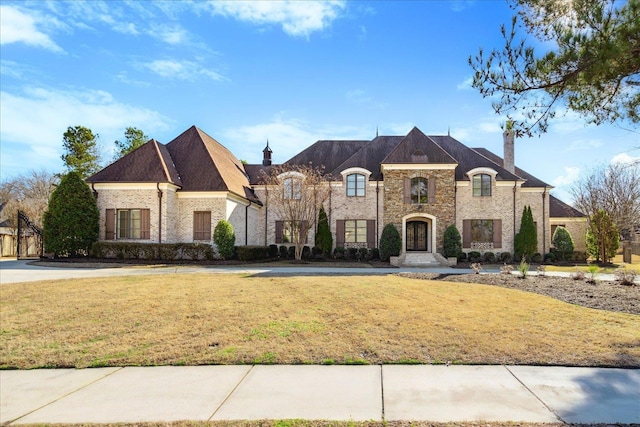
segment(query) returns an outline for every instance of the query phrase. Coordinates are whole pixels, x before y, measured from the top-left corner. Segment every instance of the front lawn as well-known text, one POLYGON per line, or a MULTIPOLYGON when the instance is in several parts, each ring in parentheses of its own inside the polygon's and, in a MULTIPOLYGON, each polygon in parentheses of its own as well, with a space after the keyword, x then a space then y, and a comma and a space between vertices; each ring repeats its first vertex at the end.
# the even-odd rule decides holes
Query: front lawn
MULTIPOLYGON (((640 275, 640 255, 632 255, 632 264, 623 264, 623 255, 616 255, 611 261, 612 265, 601 268, 597 271, 600 273, 615 273, 619 266, 624 265, 624 268, 630 270, 634 270, 640 275)), ((574 272, 578 271, 589 272, 589 264, 578 264, 573 266, 563 266, 549 265, 546 267, 546 271, 574 272)))
POLYGON ((10 368, 273 363, 432 363, 569 365, 586 366, 640 366, 640 316, 581 307, 532 293, 486 285, 410 279, 396 276, 334 276, 260 277, 208 274, 176 274, 10 284, 0 285, 0 368, 10 368))

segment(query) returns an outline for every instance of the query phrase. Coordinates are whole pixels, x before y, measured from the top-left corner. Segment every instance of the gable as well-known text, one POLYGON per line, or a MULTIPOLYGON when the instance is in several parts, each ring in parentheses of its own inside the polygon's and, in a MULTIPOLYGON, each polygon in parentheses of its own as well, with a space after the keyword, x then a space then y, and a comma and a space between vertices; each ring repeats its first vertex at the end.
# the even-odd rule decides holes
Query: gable
POLYGON ((411 164, 415 163, 444 164, 454 164, 458 162, 448 153, 444 150, 433 140, 420 131, 416 126, 401 141, 381 162, 383 164, 411 164))

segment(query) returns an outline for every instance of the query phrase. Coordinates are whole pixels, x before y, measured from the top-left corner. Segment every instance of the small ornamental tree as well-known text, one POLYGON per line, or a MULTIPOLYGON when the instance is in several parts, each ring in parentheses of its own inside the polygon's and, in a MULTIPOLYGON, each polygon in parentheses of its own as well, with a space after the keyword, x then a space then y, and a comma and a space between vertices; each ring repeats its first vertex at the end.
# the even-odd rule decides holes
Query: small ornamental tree
POLYGON ((444 231, 443 242, 443 256, 448 257, 454 257, 458 258, 462 252, 462 245, 461 236, 458 230, 454 224, 452 224, 444 231))
POLYGON ((380 259, 383 261, 389 261, 391 256, 397 256, 400 254, 402 243, 400 235, 396 227, 392 223, 388 223, 384 228, 380 240, 380 259))
POLYGON ((598 209, 590 218, 587 234, 587 248, 589 255, 607 264, 615 254, 619 246, 619 233, 617 228, 610 216, 602 209, 598 209))
POLYGON ((213 240, 216 246, 219 256, 223 259, 229 259, 233 256, 235 244, 235 236, 233 227, 230 222, 224 220, 220 220, 214 229, 213 240))
POLYGON ((331 232, 329 227, 328 218, 325 211, 321 206, 318 217, 318 222, 317 231, 315 237, 315 246, 325 255, 330 253, 333 245, 333 240, 331 232))
POLYGON ((46 252, 52 252, 56 257, 65 256, 87 255, 93 243, 97 241, 99 236, 99 213, 96 200, 89 187, 76 172, 70 172, 63 176, 58 186, 53 192, 49 201, 48 208, 43 217, 43 240, 46 252))
POLYGON ((572 256, 574 249, 574 243, 572 238, 568 230, 564 227, 558 226, 555 231, 552 237, 552 243, 555 248, 555 252, 560 256, 562 261, 566 260, 568 256, 572 256))
POLYGON ((516 260, 524 257, 529 260, 537 250, 537 234, 530 206, 524 206, 521 222, 520 231, 515 235, 514 248, 516 260))

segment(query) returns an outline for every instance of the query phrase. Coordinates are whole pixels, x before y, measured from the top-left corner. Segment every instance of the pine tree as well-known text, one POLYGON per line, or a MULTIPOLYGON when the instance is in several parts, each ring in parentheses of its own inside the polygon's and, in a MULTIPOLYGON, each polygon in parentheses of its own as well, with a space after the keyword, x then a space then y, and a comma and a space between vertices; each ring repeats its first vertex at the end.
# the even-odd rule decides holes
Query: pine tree
POLYGON ((329 227, 328 218, 325 211, 321 206, 318 217, 318 222, 317 231, 315 237, 315 246, 325 255, 330 253, 332 249, 333 243, 333 238, 329 227))
POLYGON ((93 243, 97 241, 99 236, 99 213, 96 200, 89 187, 76 172, 70 172, 61 178, 59 184, 52 194, 49 203, 48 208, 43 217, 43 236, 45 251, 54 253, 55 257, 64 256, 88 255, 93 243))
POLYGON ((78 173, 82 180, 96 173, 100 168, 99 162, 100 158, 97 143, 98 135, 94 135, 90 129, 82 126, 76 126, 74 127, 68 127, 67 131, 63 134, 63 146, 65 153, 60 157, 64 162, 66 167, 69 172, 73 171, 78 173))

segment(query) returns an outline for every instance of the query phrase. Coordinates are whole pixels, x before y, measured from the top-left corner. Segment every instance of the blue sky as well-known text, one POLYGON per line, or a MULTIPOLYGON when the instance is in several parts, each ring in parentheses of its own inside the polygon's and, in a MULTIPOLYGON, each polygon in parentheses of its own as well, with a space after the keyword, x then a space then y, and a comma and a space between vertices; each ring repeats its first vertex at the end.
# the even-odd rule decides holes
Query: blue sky
MULTIPOLYGON (((163 2, 40 1, 1 2, 0 149, 0 175, 3 180, 34 169, 62 172, 62 135, 68 126, 83 125, 98 133, 105 162, 113 158, 114 140, 123 138, 125 128, 133 125, 164 144, 195 124, 249 163, 261 163, 262 151, 268 138, 275 162, 283 162, 319 139, 371 139, 378 131, 382 135, 404 135, 415 125, 428 134, 450 134, 470 147, 485 147, 502 156, 502 118, 493 113, 490 99, 483 99, 469 84, 473 73, 466 60, 481 48, 501 47, 500 23, 509 23, 512 12, 504 1, 242 2, 167 1, 163 2)), ((586 126, 580 117, 570 114, 555 120, 544 136, 519 139, 516 143, 516 165, 556 187, 553 193, 569 202, 567 190, 579 174, 613 160, 640 158, 638 130, 628 131, 619 126, 586 126)))

